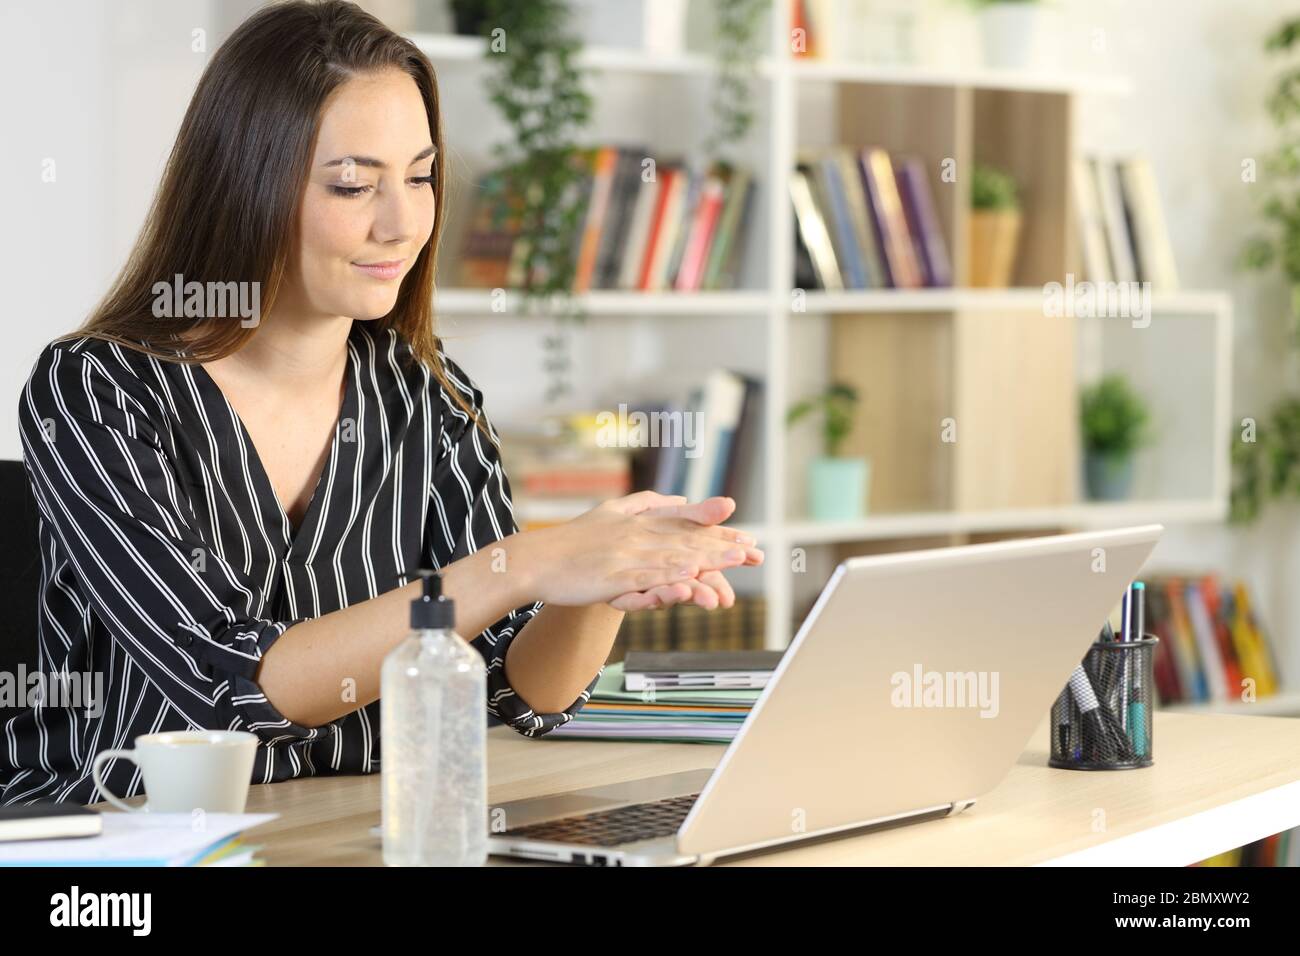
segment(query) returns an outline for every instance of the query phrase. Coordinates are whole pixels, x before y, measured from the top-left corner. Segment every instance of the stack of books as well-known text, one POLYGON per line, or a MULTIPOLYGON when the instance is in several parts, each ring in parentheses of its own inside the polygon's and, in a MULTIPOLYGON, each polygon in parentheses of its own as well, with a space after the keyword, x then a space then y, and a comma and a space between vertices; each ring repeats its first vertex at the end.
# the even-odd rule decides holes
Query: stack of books
POLYGON ((1148 161, 1140 156, 1116 161, 1096 158, 1075 160, 1072 173, 1072 183, 1079 224, 1086 279, 1093 282, 1149 282, 1154 291, 1172 291, 1178 289, 1179 282, 1169 234, 1154 174, 1148 161))
POLYGON ((949 287, 954 283, 947 244, 935 207, 928 168, 918 157, 893 157, 881 148, 854 149, 843 147, 817 153, 802 152, 791 179, 790 190, 796 216, 795 286, 799 288, 833 290, 895 288, 949 287))
POLYGON ((262 866, 255 854, 260 847, 243 842, 243 832, 274 819, 277 814, 242 814, 138 813, 108 812, 100 814, 79 807, 74 815, 61 806, 43 808, 38 806, 0 810, 0 866, 154 866, 177 867, 216 866, 262 866), (88 830, 83 825, 87 820, 97 825, 88 830))
POLYGON ((504 466, 510 480, 514 509, 520 529, 526 531, 568 521, 607 500, 624 496, 632 490, 632 452, 613 430, 608 435, 602 430, 600 414, 592 412, 545 419, 531 429, 517 428, 502 430, 504 466))
POLYGON ((760 413, 762 402, 761 384, 756 380, 729 370, 715 369, 678 405, 662 405, 643 410, 649 431, 658 438, 640 451, 636 468, 646 483, 642 485, 666 495, 684 495, 694 502, 716 495, 738 496, 741 480, 756 451, 756 439, 761 429, 760 413))
POLYGON ((1282 832, 1212 857, 1193 865, 1201 867, 1300 867, 1300 828, 1282 832))
MULTIPOLYGON (((575 269, 572 292, 576 294, 595 289, 651 292, 734 289, 754 190, 753 176, 748 170, 719 163, 700 171, 681 160, 655 160, 644 147, 611 145, 577 151, 578 185, 570 200, 581 208, 580 226, 575 235, 572 252, 575 269)), ((463 251, 461 284, 471 287, 525 287, 528 246, 520 237, 521 193, 502 170, 487 173, 477 184, 478 201, 463 251)))
POLYGON ((1199 577, 1155 577, 1147 579, 1146 629, 1160 639, 1154 662, 1154 677, 1160 703, 1226 702, 1242 700, 1244 681, 1250 679, 1256 699, 1271 696, 1279 691, 1278 668, 1268 640, 1255 618, 1248 590, 1244 584, 1222 585, 1213 574, 1199 577))
POLYGON ((760 649, 763 645, 766 625, 766 603, 762 595, 738 595, 732 608, 708 610, 691 604, 676 605, 667 609, 633 612, 625 616, 609 658, 615 662, 637 652, 703 651, 735 651, 760 649))
POLYGON ((780 652, 753 651, 742 654, 647 654, 606 666, 590 699, 573 720, 548 733, 547 739, 613 739, 667 742, 726 743, 733 739, 764 688, 780 657, 780 652), (624 668, 629 664, 636 669, 629 675, 624 668))

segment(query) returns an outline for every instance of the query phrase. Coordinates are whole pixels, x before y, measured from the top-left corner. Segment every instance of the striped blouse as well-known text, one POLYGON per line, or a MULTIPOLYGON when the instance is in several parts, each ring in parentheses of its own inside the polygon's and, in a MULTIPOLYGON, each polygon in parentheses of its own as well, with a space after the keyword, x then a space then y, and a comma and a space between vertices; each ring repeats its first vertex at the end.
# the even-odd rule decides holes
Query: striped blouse
MULTIPOLYGON (((186 729, 242 729, 260 737, 252 782, 380 770, 381 742, 378 701, 318 728, 297 725, 276 711, 254 679, 260 657, 293 624, 363 601, 407 582, 404 574, 420 566, 443 566, 517 531, 495 431, 488 441, 395 333, 355 322, 349 338, 344 400, 329 456, 300 527, 293 530, 237 414, 202 366, 163 361, 112 343, 83 338, 52 344, 41 353, 19 402, 25 464, 38 502, 43 570, 39 608, 40 671, 102 677, 103 700, 71 700, 57 694, 5 722, 0 735, 0 805, 46 800, 88 803, 101 799, 89 773, 93 757, 104 749, 130 747, 137 734, 186 729)), ((487 711, 526 736, 537 736, 571 719, 588 697, 589 688, 563 713, 534 713, 507 683, 503 664, 511 640, 542 606, 538 603, 516 609, 472 640, 487 662, 487 711)), ((106 783, 121 796, 142 792, 136 765, 116 759, 107 765, 106 783)), ((459 367, 447 359, 448 378, 480 414, 483 396, 459 367)))

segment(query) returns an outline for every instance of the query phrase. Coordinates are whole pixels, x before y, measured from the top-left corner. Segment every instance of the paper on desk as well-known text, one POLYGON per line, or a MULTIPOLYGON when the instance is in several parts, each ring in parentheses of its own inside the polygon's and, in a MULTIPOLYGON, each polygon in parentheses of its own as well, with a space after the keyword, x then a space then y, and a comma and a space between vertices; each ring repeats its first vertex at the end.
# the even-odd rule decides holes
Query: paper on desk
POLYGON ((201 819, 203 825, 196 827, 194 815, 187 813, 139 813, 107 812, 102 814, 103 833, 96 837, 18 842, 0 844, 0 866, 183 866, 192 864, 206 855, 206 851, 244 831, 274 819, 279 814, 206 814, 201 819))
MULTIPOLYGON (((696 688, 687 690, 677 689, 653 691, 654 702, 667 704, 738 705, 750 705, 758 699, 762 690, 696 688)), ((591 696, 592 700, 649 702, 646 698, 648 691, 623 691, 624 673, 624 662, 620 662, 606 666, 599 678, 591 696)))
POLYGON ((546 735, 546 739, 581 739, 670 740, 681 742, 729 742, 739 730, 739 724, 702 725, 698 724, 666 724, 658 721, 650 722, 611 724, 597 724, 579 723, 575 721, 556 728, 546 735))

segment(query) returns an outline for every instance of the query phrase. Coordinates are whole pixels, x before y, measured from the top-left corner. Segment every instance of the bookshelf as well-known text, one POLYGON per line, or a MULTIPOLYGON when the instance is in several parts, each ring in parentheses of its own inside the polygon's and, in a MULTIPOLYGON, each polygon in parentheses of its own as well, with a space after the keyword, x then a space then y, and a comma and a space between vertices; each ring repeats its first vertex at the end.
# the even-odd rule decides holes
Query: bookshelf
MULTIPOLYGON (((761 589, 767 597, 766 647, 785 647, 797 620, 841 556, 1016 535, 1157 521, 1168 524, 1222 521, 1228 509, 1232 307, 1227 295, 1211 290, 1155 294, 1151 300, 1151 344, 1109 319, 1044 319, 1042 285, 1082 271, 1069 184, 1078 98, 1128 96, 1133 85, 1124 77, 1072 73, 1018 72, 795 60, 788 50, 787 2, 773 0, 767 15, 767 52, 750 87, 757 120, 737 156, 758 180, 736 291, 647 294, 595 291, 577 298, 589 319, 577 363, 583 376, 573 407, 606 407, 649 370, 667 383, 702 377, 714 365, 730 365, 761 377, 765 387, 761 435, 735 523, 757 536, 769 555, 765 567, 737 575, 736 590, 761 589), (996 162, 1018 177, 1028 199, 1014 288, 795 292, 790 178, 798 152, 843 144, 921 155, 930 170, 939 217, 958 276, 966 263, 967 192, 938 180, 938 163, 947 157, 964 170, 975 160, 996 162), (1077 424, 1078 384, 1115 367, 1142 377, 1159 416, 1169 415, 1171 444, 1139 459, 1139 484, 1134 500, 1103 504, 1080 499, 1077 424), (803 461, 816 451, 812 437, 785 429, 785 411, 793 401, 836 377, 857 380, 877 418, 855 431, 850 452, 871 455, 874 484, 870 512, 860 521, 821 523, 803 517, 803 461), (981 438, 942 449, 934 439, 940 415, 953 415, 981 438), (985 456, 995 453, 1013 464, 1010 478, 985 456)), ((578 61, 594 74, 595 107, 589 137, 593 143, 642 143, 656 156, 690 155, 709 127, 710 57, 693 53, 658 58, 633 49, 588 45, 578 61)), ((518 365, 541 365, 527 355, 546 330, 541 319, 519 315, 517 294, 455 287, 454 266, 435 303, 453 355, 479 380, 495 418, 538 414, 538 390, 518 365), (507 336, 526 357, 504 368, 498 343, 507 336)), ((441 259, 457 254, 456 223, 469 218, 465 190, 489 164, 489 143, 503 134, 481 89, 484 44, 476 38, 421 34, 412 37, 438 69, 450 156, 448 228, 441 259)))

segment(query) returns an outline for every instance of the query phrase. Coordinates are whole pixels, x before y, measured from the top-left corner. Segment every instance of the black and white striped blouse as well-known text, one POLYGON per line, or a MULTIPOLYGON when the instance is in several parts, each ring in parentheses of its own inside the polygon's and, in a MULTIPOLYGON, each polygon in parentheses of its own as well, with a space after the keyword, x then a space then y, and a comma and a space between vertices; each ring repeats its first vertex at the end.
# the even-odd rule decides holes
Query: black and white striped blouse
MULTIPOLYGON (((163 361, 115 344, 83 338, 53 344, 40 355, 19 403, 26 467, 41 511, 40 669, 45 673, 102 673, 106 699, 74 708, 52 699, 7 721, 0 736, 0 805, 45 800, 90 803, 100 799, 89 772, 93 756, 104 749, 130 747, 136 735, 167 730, 243 729, 261 737, 252 782, 272 782, 301 776, 378 771, 381 753, 378 701, 316 729, 291 723, 271 705, 253 679, 261 655, 292 625, 368 599, 406 582, 404 574, 420 566, 441 567, 517 531, 498 446, 475 427, 395 333, 355 322, 349 338, 345 396, 329 457, 302 523, 295 533, 234 409, 202 366, 163 361)), ((529 737, 568 721, 586 701, 590 688, 564 713, 535 714, 506 682, 503 665, 508 644, 542 605, 520 607, 472 640, 489 666, 487 711, 529 737)), ((141 792, 141 780, 135 764, 115 760, 107 766, 107 786, 123 796, 141 792)), ((448 377, 480 414, 483 395, 454 363, 447 361, 448 377)))

